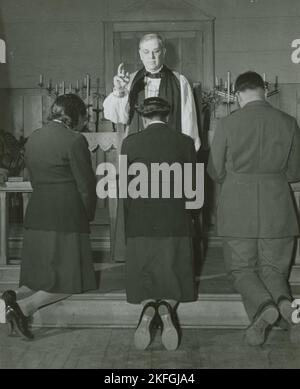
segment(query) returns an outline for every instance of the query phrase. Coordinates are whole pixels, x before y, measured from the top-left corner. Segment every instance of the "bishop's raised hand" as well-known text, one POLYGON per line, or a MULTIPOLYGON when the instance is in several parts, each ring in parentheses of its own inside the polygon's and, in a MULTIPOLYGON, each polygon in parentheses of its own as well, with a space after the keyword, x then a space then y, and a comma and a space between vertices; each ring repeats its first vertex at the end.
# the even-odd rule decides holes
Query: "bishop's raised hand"
POLYGON ((115 76, 113 80, 114 84, 114 90, 118 91, 119 92, 124 92, 129 82, 130 78, 129 72, 126 72, 125 68, 124 63, 121 63, 118 67, 117 75, 115 76))

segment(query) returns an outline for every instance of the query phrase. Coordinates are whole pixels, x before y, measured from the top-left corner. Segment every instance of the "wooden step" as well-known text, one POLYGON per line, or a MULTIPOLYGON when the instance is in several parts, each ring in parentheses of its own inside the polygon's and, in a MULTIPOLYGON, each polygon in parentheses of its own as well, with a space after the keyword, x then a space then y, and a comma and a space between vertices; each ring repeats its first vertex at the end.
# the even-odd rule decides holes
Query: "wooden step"
MULTIPOLYGON (((103 293, 101 290, 90 293, 75 295, 67 299, 41 309, 34 315, 33 322, 33 326, 58 327, 126 327, 135 328, 142 308, 138 305, 134 305, 126 303, 126 297, 124 291, 119 292, 103 293)), ((196 302, 180 304, 178 310, 178 317, 183 328, 245 328, 249 323, 241 298, 238 294, 230 293, 200 293, 196 302)), ((0 290, 3 290, 17 287, 20 269, 18 265, 6 267, 0 267, 0 290)), ((294 298, 300 298, 300 286, 299 282, 292 286, 294 298)), ((113 266, 117 267, 123 265, 113 264, 99 264, 95 266, 104 272, 105 266, 109 267, 113 266)), ((106 286, 112 281, 118 278, 112 275, 112 278, 106 281, 106 286)), ((299 275, 300 270, 297 266, 296 271, 299 275)))
MULTIPOLYGON (((86 294, 82 295, 78 295, 39 310, 34 317, 33 326, 68 327, 121 327, 135 328, 137 324, 141 310, 141 305, 127 304, 125 294, 108 294, 104 295, 94 294, 86 294)), ((180 304, 178 308, 178 317, 183 328, 245 328, 248 324, 248 320, 239 295, 201 295, 196 302, 180 304)))
MULTIPOLYGON (((137 305, 127 304, 125 294, 113 294, 86 294, 73 296, 68 299, 40 309, 34 316, 32 324, 33 327, 85 327, 135 328, 137 324, 141 310, 141 306, 137 305)), ((183 303, 178 306, 178 316, 182 328, 244 328, 249 325, 249 321, 239 295, 226 295, 211 294, 199 296, 197 301, 192 303, 183 303)), ((295 296, 299 298, 300 294, 295 296)))

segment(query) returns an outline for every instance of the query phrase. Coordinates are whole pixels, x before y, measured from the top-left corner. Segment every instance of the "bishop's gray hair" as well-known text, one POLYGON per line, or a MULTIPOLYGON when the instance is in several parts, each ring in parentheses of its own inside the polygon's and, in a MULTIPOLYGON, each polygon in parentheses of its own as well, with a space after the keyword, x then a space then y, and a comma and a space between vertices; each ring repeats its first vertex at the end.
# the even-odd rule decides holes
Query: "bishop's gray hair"
POLYGON ((160 46, 163 50, 165 47, 165 43, 164 39, 160 34, 156 33, 151 33, 144 35, 140 40, 139 45, 139 49, 143 43, 147 41, 155 39, 159 41, 160 45, 160 46))

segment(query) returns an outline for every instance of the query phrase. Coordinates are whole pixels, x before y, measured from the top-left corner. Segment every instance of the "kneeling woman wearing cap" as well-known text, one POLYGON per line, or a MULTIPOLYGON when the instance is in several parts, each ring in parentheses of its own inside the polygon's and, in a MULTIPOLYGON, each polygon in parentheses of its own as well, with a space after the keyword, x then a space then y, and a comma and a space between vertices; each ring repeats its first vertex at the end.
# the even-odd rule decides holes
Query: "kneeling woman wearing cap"
MULTIPOLYGON (((195 301, 196 293, 193 258, 192 234, 193 230, 192 213, 185 208, 185 198, 175 198, 171 191, 174 186, 171 173, 170 182, 170 198, 151 198, 151 187, 148 187, 148 198, 143 198, 135 193, 131 193, 134 186, 128 185, 128 198, 124 200, 126 247, 126 284, 127 302, 135 304, 142 304, 143 308, 135 333, 135 344, 138 349, 146 349, 151 342, 154 330, 159 326, 161 327, 162 342, 167 350, 175 350, 179 344, 179 327, 176 315, 177 303, 195 301)), ((169 102, 157 97, 147 99, 136 109, 143 119, 145 130, 127 137, 123 142, 121 153, 127 156, 128 167, 137 162, 144 165, 147 170, 149 176, 145 181, 151 185, 162 185, 163 181, 161 175, 158 181, 150 178, 151 166, 155 164, 165 163, 171 166, 174 162, 181 166, 185 163, 196 165, 196 152, 192 138, 167 126, 167 121, 170 108, 169 102)), ((129 181, 134 177, 129 176, 129 181)))

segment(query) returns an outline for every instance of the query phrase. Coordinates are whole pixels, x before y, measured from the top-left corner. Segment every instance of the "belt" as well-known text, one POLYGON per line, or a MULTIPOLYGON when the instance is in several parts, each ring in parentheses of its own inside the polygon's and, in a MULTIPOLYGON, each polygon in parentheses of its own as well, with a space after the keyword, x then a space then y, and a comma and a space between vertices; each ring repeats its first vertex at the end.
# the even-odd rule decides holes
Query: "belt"
POLYGON ((76 183, 73 179, 72 181, 66 181, 51 183, 35 183, 33 186, 33 190, 36 191, 54 191, 69 188, 69 189, 74 188, 76 188, 76 183))
POLYGON ((229 171, 227 171, 227 176, 230 177, 238 179, 244 181, 252 181, 265 180, 272 179, 281 180, 285 180, 285 174, 281 172, 277 173, 240 173, 229 171))

